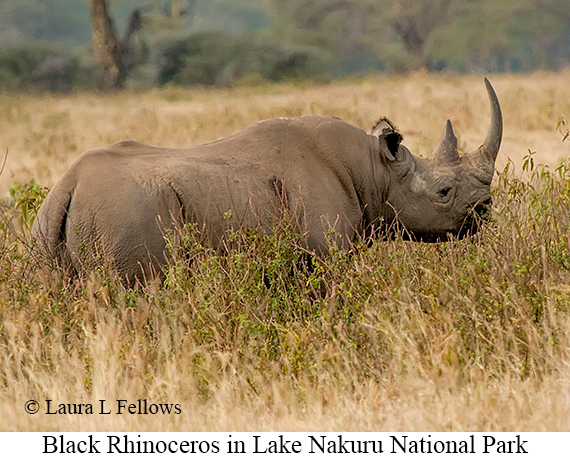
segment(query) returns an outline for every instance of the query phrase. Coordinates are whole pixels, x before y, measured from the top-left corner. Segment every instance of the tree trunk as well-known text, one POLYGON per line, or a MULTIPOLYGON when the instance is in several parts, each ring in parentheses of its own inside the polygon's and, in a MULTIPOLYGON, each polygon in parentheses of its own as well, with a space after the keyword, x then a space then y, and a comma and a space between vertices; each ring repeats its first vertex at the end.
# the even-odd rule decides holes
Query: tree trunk
POLYGON ((103 71, 105 91, 116 91, 123 88, 126 74, 122 59, 123 55, 122 45, 115 33, 112 21, 108 13, 107 5, 105 0, 89 0, 93 33, 94 53, 103 71))
POLYGON ((393 16, 390 22, 394 30, 400 37, 408 53, 414 57, 420 66, 429 70, 431 61, 430 57, 426 49, 426 43, 430 34, 444 23, 451 5, 451 0, 433 0, 430 2, 416 2, 409 1, 395 1, 393 4, 393 16))

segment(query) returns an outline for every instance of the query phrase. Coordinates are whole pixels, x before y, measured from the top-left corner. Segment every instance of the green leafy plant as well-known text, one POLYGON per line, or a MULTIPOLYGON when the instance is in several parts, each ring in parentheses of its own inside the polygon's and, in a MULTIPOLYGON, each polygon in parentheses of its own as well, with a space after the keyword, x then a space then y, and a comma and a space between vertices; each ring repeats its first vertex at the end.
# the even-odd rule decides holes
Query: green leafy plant
POLYGON ((47 194, 48 190, 46 187, 42 187, 34 181, 22 184, 17 181, 16 180, 10 190, 10 194, 13 200, 12 204, 17 213, 17 221, 27 229, 31 228, 31 226, 40 207, 47 194))

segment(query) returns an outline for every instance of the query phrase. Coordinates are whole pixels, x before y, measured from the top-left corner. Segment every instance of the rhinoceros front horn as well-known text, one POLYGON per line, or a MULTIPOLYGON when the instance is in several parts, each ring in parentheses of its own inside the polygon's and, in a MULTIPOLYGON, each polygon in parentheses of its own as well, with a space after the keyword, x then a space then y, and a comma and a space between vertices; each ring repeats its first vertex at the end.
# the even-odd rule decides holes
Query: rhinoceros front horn
POLYGON ((475 169, 474 171, 477 176, 482 182, 489 183, 492 181, 495 161, 501 144, 503 127, 502 115, 500 105, 496 93, 487 78, 484 79, 490 102, 492 111, 491 120, 491 124, 488 133, 484 142, 478 149, 469 154, 469 161, 475 169))

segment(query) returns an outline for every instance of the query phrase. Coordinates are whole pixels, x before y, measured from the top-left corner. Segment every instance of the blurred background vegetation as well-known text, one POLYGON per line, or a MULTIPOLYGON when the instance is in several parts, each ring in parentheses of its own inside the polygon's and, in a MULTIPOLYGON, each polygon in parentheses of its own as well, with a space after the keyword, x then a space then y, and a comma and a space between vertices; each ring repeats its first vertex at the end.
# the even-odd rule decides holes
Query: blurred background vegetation
MULTIPOLYGON (((142 89, 169 84, 223 86, 300 79, 325 82, 331 79, 376 72, 403 73, 419 70, 465 73, 557 71, 570 66, 570 15, 569 0, 381 0, 105 0, 107 13, 119 50, 123 74, 116 88, 142 89)), ((109 89, 101 59, 94 48, 90 7, 96 0, 3 0, 0 4, 0 90, 37 92, 44 91, 59 92, 109 89)))

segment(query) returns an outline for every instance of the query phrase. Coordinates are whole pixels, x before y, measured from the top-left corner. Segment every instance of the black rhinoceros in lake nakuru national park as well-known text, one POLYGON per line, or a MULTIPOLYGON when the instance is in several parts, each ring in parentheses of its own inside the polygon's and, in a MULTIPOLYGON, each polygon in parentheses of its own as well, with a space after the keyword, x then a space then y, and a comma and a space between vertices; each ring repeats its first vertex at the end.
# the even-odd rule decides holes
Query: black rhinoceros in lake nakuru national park
POLYGON ((293 217, 307 237, 307 249, 319 252, 327 251, 327 230, 333 227, 346 242, 369 233, 371 227, 385 227, 397 221, 412 240, 429 241, 468 236, 477 230, 477 216, 486 213, 491 201, 490 188, 502 136, 502 115, 497 97, 490 83, 485 79, 492 110, 491 125, 484 143, 469 155, 459 157, 456 138, 448 120, 443 137, 429 160, 414 156, 401 142, 402 136, 385 117, 377 123, 370 134, 337 118, 325 116, 309 116, 263 120, 226 139, 187 149, 160 148, 131 141, 124 141, 83 153, 52 189, 40 209, 31 232, 38 249, 57 263, 79 272, 92 268, 94 255, 111 261, 117 271, 126 278, 142 277, 150 271, 159 271, 167 260, 165 230, 189 222, 194 223, 213 247, 220 246, 229 227, 241 230, 251 228, 268 229, 285 213, 293 217))

